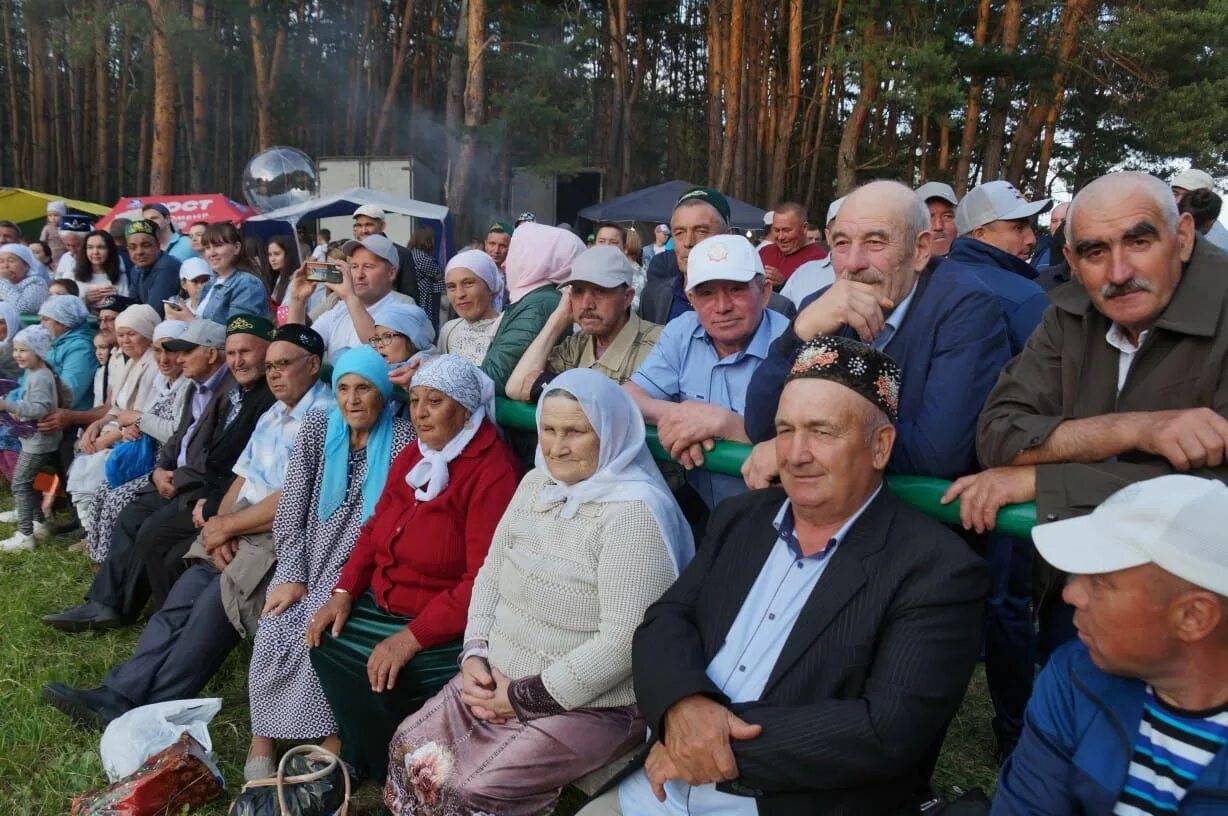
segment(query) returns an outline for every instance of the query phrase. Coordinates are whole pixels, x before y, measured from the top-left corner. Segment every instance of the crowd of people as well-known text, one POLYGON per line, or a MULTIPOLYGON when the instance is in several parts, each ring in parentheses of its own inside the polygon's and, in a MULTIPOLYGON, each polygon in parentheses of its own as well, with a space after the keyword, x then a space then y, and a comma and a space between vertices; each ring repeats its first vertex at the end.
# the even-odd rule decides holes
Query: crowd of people
POLYGON ((46 534, 80 531, 79 550, 99 567, 83 602, 42 618, 64 634, 143 625, 134 652, 91 689, 48 682, 43 698, 84 727, 99 727, 142 705, 198 695, 238 642, 251 638, 249 780, 275 775, 278 741, 316 741, 343 757, 355 777, 380 783, 391 814, 549 814, 564 787, 600 770, 609 777, 582 814, 906 814, 934 806, 929 777, 978 659, 985 661, 1001 774, 993 814, 1217 814, 1228 800, 1228 551, 1217 538, 1228 521, 1228 262, 1212 178, 1192 169, 1169 182, 1125 171, 1095 179, 1058 207, 991 180, 958 197, 949 185, 871 181, 830 205, 821 228, 794 202, 775 205, 758 246, 730 226, 729 202, 714 188, 689 190, 646 245, 626 225, 598 224, 588 241, 522 213, 438 266, 427 233, 403 247, 386 237, 383 211, 359 207, 350 241, 248 240, 230 223, 195 224, 181 236, 158 205, 103 231, 54 203, 38 242, 0 221, 0 466, 11 481, 16 529, 0 552, 31 551, 46 534), (887 473, 953 479, 942 502, 959 502, 959 525, 946 526, 895 498, 887 473), (999 509, 1028 501, 1036 505, 1034 542, 995 531, 999 509), (500 426, 495 397, 536 403, 536 435, 500 426), (704 467, 720 439, 749 446, 740 478, 704 467), (70 518, 52 528, 38 474, 59 474, 70 518), (653 425, 670 461, 653 461, 645 426, 653 425), (317 280, 307 262, 330 264, 334 280, 317 280), (1036 217, 1047 211, 1051 234, 1037 239, 1036 217))

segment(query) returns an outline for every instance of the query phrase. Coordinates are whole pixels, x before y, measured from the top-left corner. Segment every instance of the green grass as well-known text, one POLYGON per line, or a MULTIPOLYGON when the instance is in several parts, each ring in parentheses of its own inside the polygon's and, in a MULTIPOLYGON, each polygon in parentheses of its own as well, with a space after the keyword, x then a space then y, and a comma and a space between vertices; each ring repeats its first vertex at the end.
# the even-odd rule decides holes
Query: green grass
MULTIPOLYGON (((63 538, 40 544, 33 553, 0 555, 0 812, 14 816, 59 816, 68 812, 72 796, 106 784, 98 752, 99 733, 76 730, 63 715, 41 702, 40 686, 52 680, 83 687, 95 687, 110 667, 129 657, 140 627, 118 631, 65 635, 40 623, 39 616, 79 603, 94 573, 84 555, 66 551, 73 539, 63 538)), ((961 710, 951 726, 935 776, 936 787, 947 796, 977 786, 990 790, 995 779, 994 744, 990 729, 991 710, 982 672, 978 670, 961 710)), ((242 766, 249 737, 246 680, 250 646, 245 643, 236 650, 201 696, 221 696, 224 706, 210 726, 214 749, 227 784, 226 798, 197 812, 209 816, 223 815, 242 783, 242 766)), ((351 812, 356 816, 377 812, 379 792, 369 785, 363 788, 351 812)), ((573 790, 566 793, 557 813, 573 814, 583 799, 573 790)), ((0 539, 11 534, 12 525, 0 525, 0 539)))

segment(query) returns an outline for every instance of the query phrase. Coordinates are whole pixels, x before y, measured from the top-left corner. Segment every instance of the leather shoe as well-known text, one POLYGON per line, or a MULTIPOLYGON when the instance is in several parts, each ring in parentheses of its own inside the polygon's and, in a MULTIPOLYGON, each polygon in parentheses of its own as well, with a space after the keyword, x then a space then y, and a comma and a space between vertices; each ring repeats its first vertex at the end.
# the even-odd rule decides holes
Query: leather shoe
POLYGON ((85 604, 67 609, 55 614, 43 616, 42 622, 61 631, 72 633, 117 628, 123 626, 124 622, 117 611, 100 603, 90 601, 85 604))
POLYGON ((54 535, 59 536, 74 532, 82 528, 75 511, 62 521, 47 524, 49 531, 54 535))
POLYGON ((103 729, 113 720, 125 713, 131 707, 116 701, 116 696, 103 687, 92 689, 77 689, 55 682, 43 685, 43 700, 63 713, 80 727, 103 729))

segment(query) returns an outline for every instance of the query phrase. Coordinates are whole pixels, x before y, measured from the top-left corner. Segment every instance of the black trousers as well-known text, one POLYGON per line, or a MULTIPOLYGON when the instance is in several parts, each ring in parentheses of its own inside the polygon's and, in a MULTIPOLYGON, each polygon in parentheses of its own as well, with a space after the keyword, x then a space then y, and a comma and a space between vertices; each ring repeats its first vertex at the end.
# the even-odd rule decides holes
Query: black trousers
POLYGON ((240 636, 225 614, 220 595, 220 574, 211 564, 197 561, 175 583, 162 607, 152 616, 142 632, 131 658, 111 671, 103 682, 103 686, 136 706, 171 700, 195 697, 220 667, 229 653, 240 642, 240 636))
POLYGON ((191 508, 194 503, 190 496, 180 496, 168 501, 154 491, 140 494, 121 511, 112 534, 111 547, 87 594, 88 599, 105 605, 115 610, 126 620, 135 620, 155 590, 158 606, 164 601, 171 587, 184 568, 174 553, 181 557, 198 533, 191 517, 191 508))

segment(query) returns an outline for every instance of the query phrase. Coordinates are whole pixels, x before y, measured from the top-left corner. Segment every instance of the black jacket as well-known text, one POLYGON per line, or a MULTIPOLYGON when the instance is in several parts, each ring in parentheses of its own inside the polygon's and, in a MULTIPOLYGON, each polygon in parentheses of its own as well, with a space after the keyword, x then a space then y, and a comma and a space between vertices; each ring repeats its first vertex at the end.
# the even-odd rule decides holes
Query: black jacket
POLYGON ((417 278, 416 267, 413 255, 409 248, 394 243, 400 260, 395 286, 396 291, 403 293, 414 299, 416 304, 423 305, 420 296, 417 278))
POLYGON ((648 611, 633 640, 634 679, 638 705, 654 735, 662 734, 666 710, 684 697, 700 693, 726 705, 748 722, 764 727, 758 739, 732 743, 740 776, 720 790, 754 797, 763 816, 859 816, 904 812, 929 797, 929 777, 949 721, 958 710, 979 653, 983 601, 990 587, 988 568, 954 532, 901 502, 885 486, 841 542, 795 625, 759 701, 731 705, 705 671, 721 647, 777 536, 772 522, 786 496, 781 487, 756 491, 722 502, 714 511, 703 546, 676 582, 648 611))

